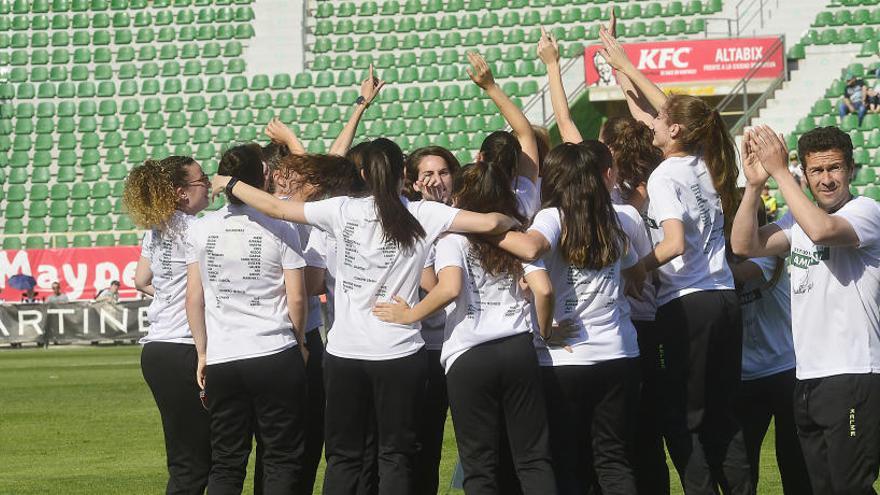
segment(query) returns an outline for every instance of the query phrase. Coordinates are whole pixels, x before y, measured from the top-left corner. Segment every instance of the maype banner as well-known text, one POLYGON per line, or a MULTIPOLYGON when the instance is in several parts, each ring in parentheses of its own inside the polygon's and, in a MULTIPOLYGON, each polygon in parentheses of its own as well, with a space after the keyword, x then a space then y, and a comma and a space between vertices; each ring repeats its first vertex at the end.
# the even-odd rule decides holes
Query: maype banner
MULTIPOLYGON (((693 81, 741 80, 756 63, 770 53, 773 46, 780 38, 776 37, 760 38, 743 38, 700 40, 685 40, 624 44, 623 48, 635 65, 654 83, 676 83, 693 81)), ((603 45, 594 45, 585 48, 585 73, 587 86, 613 86, 617 84, 613 69, 600 54, 603 45)), ((784 70, 784 49, 778 49, 755 74, 754 78, 775 78, 781 76, 784 70)))
POLYGON ((59 304, 32 304, 0 305, 0 344, 27 343, 59 343, 90 342, 106 340, 137 340, 147 333, 149 326, 147 312, 150 302, 145 300, 116 303, 108 302, 90 303, 86 302, 59 304))
POLYGON ((42 297, 50 295, 52 282, 58 281, 70 300, 93 299, 98 291, 108 287, 111 281, 120 280, 122 292, 134 292, 134 277, 137 261, 140 255, 140 248, 135 246, 118 246, 110 247, 15 250, 0 251, 0 276, 2 280, 0 299, 13 302, 20 302, 22 292, 8 287, 8 278, 20 273, 33 276, 37 283, 37 294, 42 297))

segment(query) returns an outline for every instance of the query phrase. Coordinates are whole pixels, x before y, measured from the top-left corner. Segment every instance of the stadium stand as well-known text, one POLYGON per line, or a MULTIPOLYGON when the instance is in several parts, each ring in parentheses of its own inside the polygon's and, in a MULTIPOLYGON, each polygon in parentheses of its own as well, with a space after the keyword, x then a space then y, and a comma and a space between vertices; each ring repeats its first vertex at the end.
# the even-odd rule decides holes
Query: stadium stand
POLYGON ((542 25, 552 26, 567 58, 580 56, 584 45, 597 40, 599 25, 614 7, 621 19, 619 31, 626 40, 703 36, 705 18, 722 9, 720 0, 616 2, 572 0, 317 1, 308 20, 308 67, 303 73, 246 76, 245 49, 257 34, 252 0, 0 0, 0 63, 5 80, 0 86, 0 192, 5 234, 22 234, 2 241, 5 249, 77 246, 135 245, 139 240, 121 206, 122 182, 128 170, 148 157, 161 158, 170 154, 194 155, 210 174, 215 172, 220 151, 234 141, 263 140, 262 127, 276 114, 296 131, 311 152, 324 152, 341 128, 358 86, 371 62, 389 85, 367 113, 357 138, 389 136, 406 150, 435 143, 449 148, 467 162, 488 132, 504 127, 504 120, 464 73, 464 51, 474 49, 483 52, 507 92, 521 105, 543 85, 543 67, 532 54, 542 25))

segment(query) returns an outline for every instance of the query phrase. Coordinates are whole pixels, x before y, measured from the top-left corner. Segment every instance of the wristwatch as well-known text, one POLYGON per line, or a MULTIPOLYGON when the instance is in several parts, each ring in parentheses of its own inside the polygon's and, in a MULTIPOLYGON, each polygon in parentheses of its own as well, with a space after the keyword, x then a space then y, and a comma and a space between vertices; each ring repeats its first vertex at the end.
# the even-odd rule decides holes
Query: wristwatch
POLYGON ((238 178, 234 177, 230 179, 225 188, 225 191, 228 197, 230 197, 234 196, 233 193, 233 189, 235 185, 239 180, 238 178))
POLYGON ((365 104, 366 100, 366 98, 365 97, 361 95, 354 101, 355 105, 358 105, 365 104))

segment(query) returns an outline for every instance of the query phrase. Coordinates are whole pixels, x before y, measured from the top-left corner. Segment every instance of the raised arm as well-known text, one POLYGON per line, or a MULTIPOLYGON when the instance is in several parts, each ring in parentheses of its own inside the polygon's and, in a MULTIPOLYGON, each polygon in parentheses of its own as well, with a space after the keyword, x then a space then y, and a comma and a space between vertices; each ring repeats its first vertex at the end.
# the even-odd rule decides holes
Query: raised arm
MULTIPOLYGON (((631 115, 635 119, 649 125, 657 113, 652 106, 643 93, 636 88, 630 79, 624 73, 617 71, 616 76, 631 115)), ((607 30, 611 37, 616 38, 616 15, 613 8, 611 9, 609 25, 607 30)))
MULTIPOLYGON (((634 66, 620 44, 606 27, 602 26, 599 33, 604 47, 600 52, 601 56, 618 72, 618 78, 622 75, 629 79, 634 88, 643 95, 655 114, 659 112, 665 104, 668 97, 663 91, 634 66)), ((633 118, 639 118, 635 114, 633 118)))
POLYGON ((293 131, 289 128, 276 117, 269 122, 264 132, 272 141, 278 143, 286 145, 289 151, 293 154, 301 155, 307 152, 293 131))
MULTIPOLYGON (((787 164, 788 153, 784 139, 767 126, 761 126, 754 129, 753 142, 757 156, 764 168, 776 181, 794 219, 808 237, 816 244, 830 247, 835 246, 859 246, 859 238, 849 221, 842 217, 830 214, 812 202, 805 194, 789 171, 787 164)), ((842 168, 848 164, 840 164, 842 168)))
MULTIPOLYGON (((271 217, 293 222, 307 224, 304 214, 303 202, 279 199, 266 192, 237 180, 233 187, 233 194, 244 203, 271 217)), ((223 192, 227 192, 227 186, 232 178, 229 176, 215 175, 212 179, 211 191, 212 199, 223 192)))
POLYGON ((553 35, 547 32, 542 26, 542 35, 537 46, 537 54, 546 67, 551 98, 551 102, 556 121, 563 142, 578 143, 582 142, 583 138, 572 119, 563 83, 559 61, 559 53, 557 41, 553 35))
POLYGON ((205 387, 205 377, 207 337, 205 321, 205 303, 202 283, 198 263, 192 263, 187 266, 187 280, 185 296, 185 307, 188 324, 196 347, 198 360, 196 375, 197 384, 203 391, 205 387))
POLYGON ((516 220, 500 213, 478 213, 465 210, 460 210, 456 215, 448 231, 459 233, 467 233, 493 235, 498 235, 518 227, 520 223, 516 220))
POLYGON ((139 291, 150 296, 155 296, 155 291, 152 284, 153 274, 150 266, 150 262, 146 257, 141 256, 138 261, 136 268, 134 280, 135 288, 139 291))
POLYGON ((493 101, 505 119, 511 127, 519 142, 522 150, 517 169, 517 174, 528 178, 536 184, 539 171, 538 158, 538 150, 536 138, 529 122, 520 108, 514 104, 495 81, 488 64, 477 52, 468 52, 467 56, 471 65, 467 70, 468 74, 475 84, 482 88, 493 101))
POLYGON ((443 308, 455 299, 461 291, 463 274, 462 269, 456 266, 443 267, 438 274, 437 285, 418 303, 414 307, 409 307, 405 300, 398 296, 394 296, 394 302, 382 303, 376 303, 372 313, 378 318, 386 322, 402 324, 410 324, 420 321, 443 308))
POLYGON ((757 219, 758 215, 758 208, 763 208, 763 203, 760 198, 761 191, 769 176, 759 161, 756 151, 753 131, 749 129, 743 135, 741 155, 743 170, 747 182, 741 202, 733 222, 731 234, 731 248, 736 255, 746 257, 757 257, 779 255, 790 249, 788 239, 778 226, 771 224, 759 228, 757 219))
POLYGON ((356 103, 353 111, 344 127, 329 149, 329 154, 341 156, 345 155, 351 147, 353 141, 360 121, 365 111, 378 94, 380 90, 385 84, 385 82, 375 77, 372 64, 371 63, 368 78, 361 83, 360 97, 356 103))

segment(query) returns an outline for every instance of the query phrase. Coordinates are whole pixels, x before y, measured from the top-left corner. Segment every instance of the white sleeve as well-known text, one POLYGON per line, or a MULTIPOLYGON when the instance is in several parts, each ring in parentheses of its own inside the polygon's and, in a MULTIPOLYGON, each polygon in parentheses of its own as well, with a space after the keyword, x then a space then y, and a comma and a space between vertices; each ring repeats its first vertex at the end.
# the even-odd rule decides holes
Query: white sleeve
POLYGON ((466 264, 465 255, 462 244, 463 239, 459 236, 449 235, 440 239, 436 245, 436 258, 434 264, 435 273, 439 273, 444 267, 455 266, 461 268, 465 268, 466 264))
POLYGON ((859 239, 859 248, 871 246, 877 246, 880 242, 880 205, 873 200, 865 198, 856 198, 839 210, 835 215, 842 217, 849 222, 859 239))
POLYGON ((426 241, 433 243, 436 238, 441 234, 448 231, 460 209, 454 208, 442 203, 434 201, 421 201, 417 209, 416 217, 423 227, 426 232, 426 241))
POLYGON ((302 251, 299 240, 299 235, 293 224, 286 222, 280 221, 278 223, 279 227, 277 231, 278 237, 281 244, 281 260, 282 268, 286 270, 302 268, 307 265, 302 255, 302 251))
POLYGON ((433 243, 428 250, 428 251, 424 265, 424 268, 428 268, 435 265, 436 257, 436 249, 437 243, 433 243))
POLYGON ((303 203, 304 215, 308 223, 320 229, 333 235, 334 227, 339 223, 339 213, 343 204, 348 197, 341 196, 318 201, 303 203))
POLYGON ((556 249, 561 235, 562 228, 559 210, 555 208, 545 208, 537 213, 529 229, 536 231, 543 235, 547 240, 551 246, 551 250, 556 249))
POLYGON ((547 271, 543 260, 539 259, 534 261, 530 263, 523 263, 522 265, 524 270, 524 274, 529 274, 535 271, 542 270, 547 271))
POLYGON ((648 182, 647 187, 653 219, 659 226, 664 220, 673 219, 683 221, 686 213, 686 210, 676 189, 674 182, 665 177, 651 177, 648 182))
POLYGON ((517 201, 519 213, 527 218, 531 218, 535 214, 539 207, 540 200, 538 187, 527 177, 523 176, 517 176, 513 182, 513 186, 517 201))
POLYGON ((185 261, 187 265, 198 263, 200 255, 197 238, 196 229, 191 226, 184 234, 185 261))
POLYGON ((152 230, 147 230, 144 235, 142 241, 141 253, 141 257, 145 258, 148 260, 152 261, 152 230))
POLYGON ((787 238, 790 245, 791 241, 791 230, 795 222, 793 216, 789 210, 782 218, 773 223, 778 226, 787 238))

